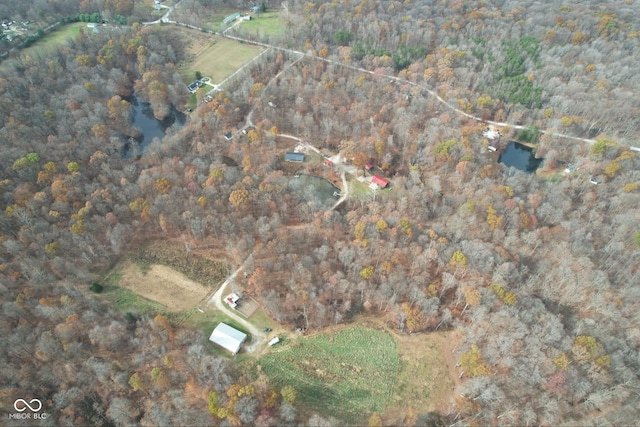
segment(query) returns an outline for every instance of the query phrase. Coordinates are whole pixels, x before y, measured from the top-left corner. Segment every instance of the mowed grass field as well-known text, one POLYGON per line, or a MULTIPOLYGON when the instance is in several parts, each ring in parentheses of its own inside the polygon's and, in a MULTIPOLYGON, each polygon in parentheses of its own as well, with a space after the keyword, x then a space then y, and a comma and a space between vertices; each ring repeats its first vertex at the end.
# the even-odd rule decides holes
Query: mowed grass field
POLYGON ((263 48, 257 46, 246 44, 231 40, 212 36, 212 41, 197 53, 196 52, 194 59, 185 64, 184 73, 189 81, 193 80, 196 71, 200 71, 203 76, 211 77, 212 83, 219 83, 253 58, 262 52, 263 48))
POLYGON ((69 40, 75 38, 79 33, 81 28, 85 28, 88 31, 94 31, 87 28, 87 23, 83 22, 77 22, 60 26, 56 30, 49 33, 29 47, 22 50, 20 54, 25 55, 42 50, 51 50, 63 45, 69 40))
POLYGON ((249 35, 257 34, 259 36, 275 36, 284 33, 286 28, 286 21, 282 19, 279 12, 267 12, 265 13, 260 13, 252 14, 252 19, 249 21, 243 21, 240 25, 241 34, 242 33, 249 35))
POLYGON ((334 416, 348 423, 363 423, 364 416, 376 412, 382 413, 392 401, 399 368, 399 355, 397 345, 392 336, 384 332, 363 327, 351 327, 334 332, 299 338, 289 345, 283 344, 280 348, 274 347, 272 352, 262 357, 256 362, 262 372, 270 378, 270 383, 279 387, 290 385, 296 390, 298 402, 302 405, 325 415, 334 416))

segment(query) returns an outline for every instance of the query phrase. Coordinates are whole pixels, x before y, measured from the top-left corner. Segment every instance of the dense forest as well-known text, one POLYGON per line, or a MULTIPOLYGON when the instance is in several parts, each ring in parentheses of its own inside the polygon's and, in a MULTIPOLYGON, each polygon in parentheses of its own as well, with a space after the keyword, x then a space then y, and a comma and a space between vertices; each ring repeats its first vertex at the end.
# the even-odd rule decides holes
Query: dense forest
MULTIPOLYGON (((158 120, 186 104, 188 97, 180 70, 186 47, 179 28, 172 26, 117 25, 97 34, 83 31, 62 49, 36 57, 18 56, 0 67, 0 254, 2 407, 29 391, 40 393, 54 415, 42 424, 190 424, 278 425, 295 422, 311 425, 340 424, 297 408, 291 390, 277 390, 233 369, 233 362, 208 354, 198 334, 163 317, 129 316, 110 308, 88 290, 118 259, 153 237, 224 250, 232 266, 246 265, 241 290, 257 298, 272 318, 285 325, 316 330, 371 312, 402 334, 461 329, 465 338, 456 354, 464 380, 446 416, 453 423, 477 425, 633 424, 639 417, 640 338, 637 331, 640 272, 640 158, 627 145, 638 146, 638 76, 634 62, 640 39, 634 1, 533 3, 509 1, 346 2, 287 2, 287 31, 266 41, 307 55, 272 48, 236 78, 233 86, 194 110, 186 127, 173 129, 138 156, 127 159, 122 150, 140 134, 132 124, 132 95, 150 103, 158 120), (359 168, 371 161, 392 183, 392 189, 355 195, 335 209, 287 190, 288 173, 278 153, 281 132, 302 137, 325 153, 341 153, 359 168), (479 117, 549 131, 540 136, 535 153, 546 160, 536 175, 506 169, 487 148, 483 124, 451 108, 479 117), (220 135, 244 125, 250 112, 255 127, 249 138, 226 141, 220 135), (587 170, 563 175, 564 164, 581 161, 587 170), (590 175, 603 176, 602 184, 590 184, 590 175), (591 144, 557 134, 593 139, 591 144)), ((202 27, 223 3, 183 0, 171 19, 202 27)), ((117 2, 57 1, 42 6, 53 16, 104 11, 117 2)), ((319 165, 305 164, 303 172, 340 180, 319 165)), ((505 138, 518 138, 518 131, 504 126, 505 138)), ((14 9, 27 18, 33 8, 14 9)))

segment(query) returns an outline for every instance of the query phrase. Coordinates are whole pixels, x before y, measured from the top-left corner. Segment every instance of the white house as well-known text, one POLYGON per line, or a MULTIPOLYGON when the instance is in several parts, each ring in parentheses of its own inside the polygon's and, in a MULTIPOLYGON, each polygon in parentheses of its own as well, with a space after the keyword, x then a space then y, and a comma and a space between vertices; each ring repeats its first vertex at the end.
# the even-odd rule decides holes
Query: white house
POLYGON ((220 323, 213 331, 209 339, 210 341, 227 350, 235 355, 239 350, 242 344, 247 338, 246 334, 224 323, 220 323))

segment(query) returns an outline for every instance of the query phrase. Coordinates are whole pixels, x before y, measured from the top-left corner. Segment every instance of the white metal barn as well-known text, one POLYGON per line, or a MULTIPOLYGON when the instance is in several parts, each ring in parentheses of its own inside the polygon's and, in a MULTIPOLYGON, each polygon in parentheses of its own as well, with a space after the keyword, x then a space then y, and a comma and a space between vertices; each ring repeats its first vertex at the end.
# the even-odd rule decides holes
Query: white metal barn
POLYGON ((209 339, 212 342, 229 351, 233 354, 236 354, 239 350, 242 344, 247 338, 246 334, 224 323, 220 323, 213 331, 209 339))

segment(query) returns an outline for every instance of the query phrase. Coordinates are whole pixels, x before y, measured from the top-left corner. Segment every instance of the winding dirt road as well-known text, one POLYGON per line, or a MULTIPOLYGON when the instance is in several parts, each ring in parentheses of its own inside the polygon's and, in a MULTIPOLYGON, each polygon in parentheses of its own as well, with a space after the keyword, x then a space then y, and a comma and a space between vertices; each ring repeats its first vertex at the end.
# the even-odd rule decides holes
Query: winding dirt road
POLYGON ((219 288, 207 302, 206 307, 214 305, 216 309, 224 313, 245 327, 251 334, 251 344, 245 347, 246 351, 250 353, 254 351, 266 342, 266 336, 262 331, 232 309, 223 303, 222 298, 228 286, 235 278, 244 267, 244 262, 243 265, 233 272, 222 284, 219 288))
MULTIPOLYGON (((479 122, 507 128, 518 129, 524 129, 528 128, 527 126, 511 124, 510 123, 485 120, 479 117, 467 113, 450 104, 436 93, 437 92, 419 83, 414 82, 392 75, 379 75, 370 70, 333 60, 312 55, 308 53, 255 41, 232 35, 226 34, 226 31, 222 33, 213 32, 209 30, 178 22, 169 20, 171 10, 159 20, 147 23, 145 25, 157 24, 161 22, 185 26, 219 35, 226 38, 242 42, 276 50, 299 56, 298 60, 305 58, 321 61, 334 65, 350 69, 358 72, 390 79, 398 83, 411 85, 419 88, 435 98, 444 106, 455 113, 479 122)), ((591 145, 597 142, 593 139, 583 138, 575 136, 554 132, 547 130, 539 130, 540 133, 558 137, 580 141, 591 145)), ((631 146, 630 149, 640 153, 640 147, 631 146)))

